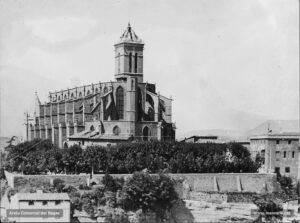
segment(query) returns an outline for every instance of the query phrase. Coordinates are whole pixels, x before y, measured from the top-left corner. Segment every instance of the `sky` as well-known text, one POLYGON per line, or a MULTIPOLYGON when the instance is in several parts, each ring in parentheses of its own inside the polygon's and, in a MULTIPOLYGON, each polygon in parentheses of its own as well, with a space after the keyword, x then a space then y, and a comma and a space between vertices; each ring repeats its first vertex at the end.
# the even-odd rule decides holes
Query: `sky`
POLYGON ((81 85, 114 80, 114 44, 119 38, 129 22, 138 36, 145 41, 144 60, 144 80, 155 84, 160 94, 173 98, 173 120, 176 124, 178 136, 190 131, 204 129, 226 129, 240 131, 253 128, 264 121, 272 119, 281 120, 298 119, 299 115, 299 0, 293 0, 135 0, 26 0, 1 0, 0 5, 0 112, 1 122, 0 136, 24 135, 24 112, 33 110, 35 91, 42 102, 48 101, 48 93, 81 85))

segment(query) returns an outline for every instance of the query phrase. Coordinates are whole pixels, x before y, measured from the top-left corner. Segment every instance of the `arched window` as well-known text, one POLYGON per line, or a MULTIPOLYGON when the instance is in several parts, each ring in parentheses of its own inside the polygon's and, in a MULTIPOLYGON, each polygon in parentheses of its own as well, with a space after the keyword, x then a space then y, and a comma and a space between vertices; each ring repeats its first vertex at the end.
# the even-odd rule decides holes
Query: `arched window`
POLYGON ((59 97, 58 95, 58 101, 62 100, 61 99, 60 95, 59 97))
POLYGON ((91 124, 90 129, 91 132, 95 130, 94 126, 92 125, 91 124))
POLYGON ((89 89, 87 92, 87 95, 91 94, 90 93, 89 89))
POLYGON ((118 112, 119 119, 123 119, 124 117, 124 91, 122 87, 120 86, 119 86, 116 91, 116 102, 117 114, 118 112))
POLYGON ((64 97, 65 101, 67 99, 67 95, 65 95, 64 97))
POLYGON ((148 141, 149 133, 149 129, 146 125, 146 127, 144 127, 143 132, 143 141, 148 141))
POLYGON ((137 104, 138 109, 137 107, 138 115, 137 113, 138 119, 137 117, 138 121, 141 121, 143 117, 143 112, 144 114, 142 106, 142 93, 140 88, 138 86, 137 91, 138 89, 137 96, 138 94, 137 101, 138 99, 137 104))
POLYGON ((82 97, 82 93, 80 91, 79 96, 80 99, 82 97))
POLYGON ((132 53, 129 53, 129 71, 131 74, 132 70, 132 53))
POLYGON ((64 144, 64 149, 68 149, 68 145, 66 141, 64 144))
POLYGON ((120 74, 120 53, 118 53, 118 74, 120 74))
POLYGON ((139 54, 135 53, 135 60, 134 65, 135 63, 134 67, 135 65, 134 69, 134 72, 137 73, 137 67, 138 59, 138 55, 139 54))
POLYGON ((72 100, 74 98, 74 94, 72 92, 71 97, 72 100))
POLYGON ((98 92, 98 88, 95 88, 95 92, 97 93, 98 92))
POLYGON ((121 133, 121 129, 117 126, 116 125, 113 129, 113 134, 115 135, 119 135, 121 133))

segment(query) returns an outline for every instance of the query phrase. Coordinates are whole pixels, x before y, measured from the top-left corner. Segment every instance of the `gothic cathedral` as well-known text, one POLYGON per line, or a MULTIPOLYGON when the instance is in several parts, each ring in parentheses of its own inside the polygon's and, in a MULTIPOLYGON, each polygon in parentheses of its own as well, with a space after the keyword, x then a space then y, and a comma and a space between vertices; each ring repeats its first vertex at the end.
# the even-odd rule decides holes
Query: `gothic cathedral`
POLYGON ((115 82, 101 82, 90 85, 49 93, 49 102, 41 104, 36 94, 35 118, 29 126, 28 136, 29 140, 36 138, 49 139, 62 149, 74 144, 78 144, 84 147, 98 144, 103 145, 114 144, 127 141, 168 140, 175 140, 175 126, 172 122, 172 99, 163 96, 157 93, 155 85, 143 81, 143 56, 144 44, 142 40, 138 37, 129 24, 127 28, 115 45, 115 82))

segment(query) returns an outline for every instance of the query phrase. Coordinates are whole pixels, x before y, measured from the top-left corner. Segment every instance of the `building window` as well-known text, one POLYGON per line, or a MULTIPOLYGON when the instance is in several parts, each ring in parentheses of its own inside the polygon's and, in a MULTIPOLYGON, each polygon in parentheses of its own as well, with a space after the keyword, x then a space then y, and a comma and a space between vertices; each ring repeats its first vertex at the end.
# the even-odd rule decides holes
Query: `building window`
POLYGON ((91 132, 95 130, 94 126, 92 125, 91 124, 90 130, 91 132))
POLYGON ((288 144, 291 144, 291 140, 288 140, 288 144))
POLYGON ((284 151, 284 158, 286 158, 286 151, 284 151))
POLYGON ((62 202, 58 200, 56 202, 55 200, 55 205, 58 205, 62 202))
POLYGON ((276 151, 276 161, 279 161, 280 159, 280 151, 276 151))
POLYGON ((115 135, 119 135, 121 133, 121 129, 117 126, 116 125, 113 129, 113 134, 115 135))
POLYGON ((28 204, 31 205, 29 206, 34 205, 34 201, 29 201, 28 204))
POLYGON ((131 74, 132 70, 132 53, 129 53, 129 71, 131 74))
POLYGON ((47 205, 49 203, 46 201, 42 201, 43 206, 44 205, 47 205))
POLYGON ((82 97, 82 93, 80 91, 79 96, 80 99, 82 97))
POLYGON ((276 174, 280 174, 280 168, 279 167, 275 167, 275 172, 276 174))
POLYGON ((89 89, 87 92, 87 95, 91 94, 90 93, 89 89))
POLYGON ((124 117, 124 91, 122 87, 118 87, 116 93, 116 105, 117 111, 119 118, 119 119, 123 119, 124 117))
POLYGON ((65 95, 64 97, 65 101, 67 99, 67 95, 65 95))
POLYGON ((280 140, 276 140, 276 144, 279 144, 280 142, 280 140))
POLYGON ((295 158, 295 151, 292 151, 292 158, 295 158))
POLYGON ((138 59, 138 55, 139 54, 135 53, 135 63, 134 72, 137 73, 137 67, 138 59))
POLYGON ((285 167, 285 171, 286 173, 290 173, 290 167, 285 167))

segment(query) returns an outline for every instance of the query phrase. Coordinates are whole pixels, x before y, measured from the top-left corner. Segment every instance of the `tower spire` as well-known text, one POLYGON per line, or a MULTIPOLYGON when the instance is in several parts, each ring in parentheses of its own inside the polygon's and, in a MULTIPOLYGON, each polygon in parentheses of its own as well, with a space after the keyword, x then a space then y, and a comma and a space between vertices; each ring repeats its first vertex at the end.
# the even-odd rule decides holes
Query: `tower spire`
POLYGON ((144 44, 142 40, 137 36, 130 24, 128 21, 128 25, 119 40, 115 45, 115 56, 116 62, 115 77, 118 79, 127 79, 127 77, 137 77, 139 82, 143 82, 143 54, 144 44))

